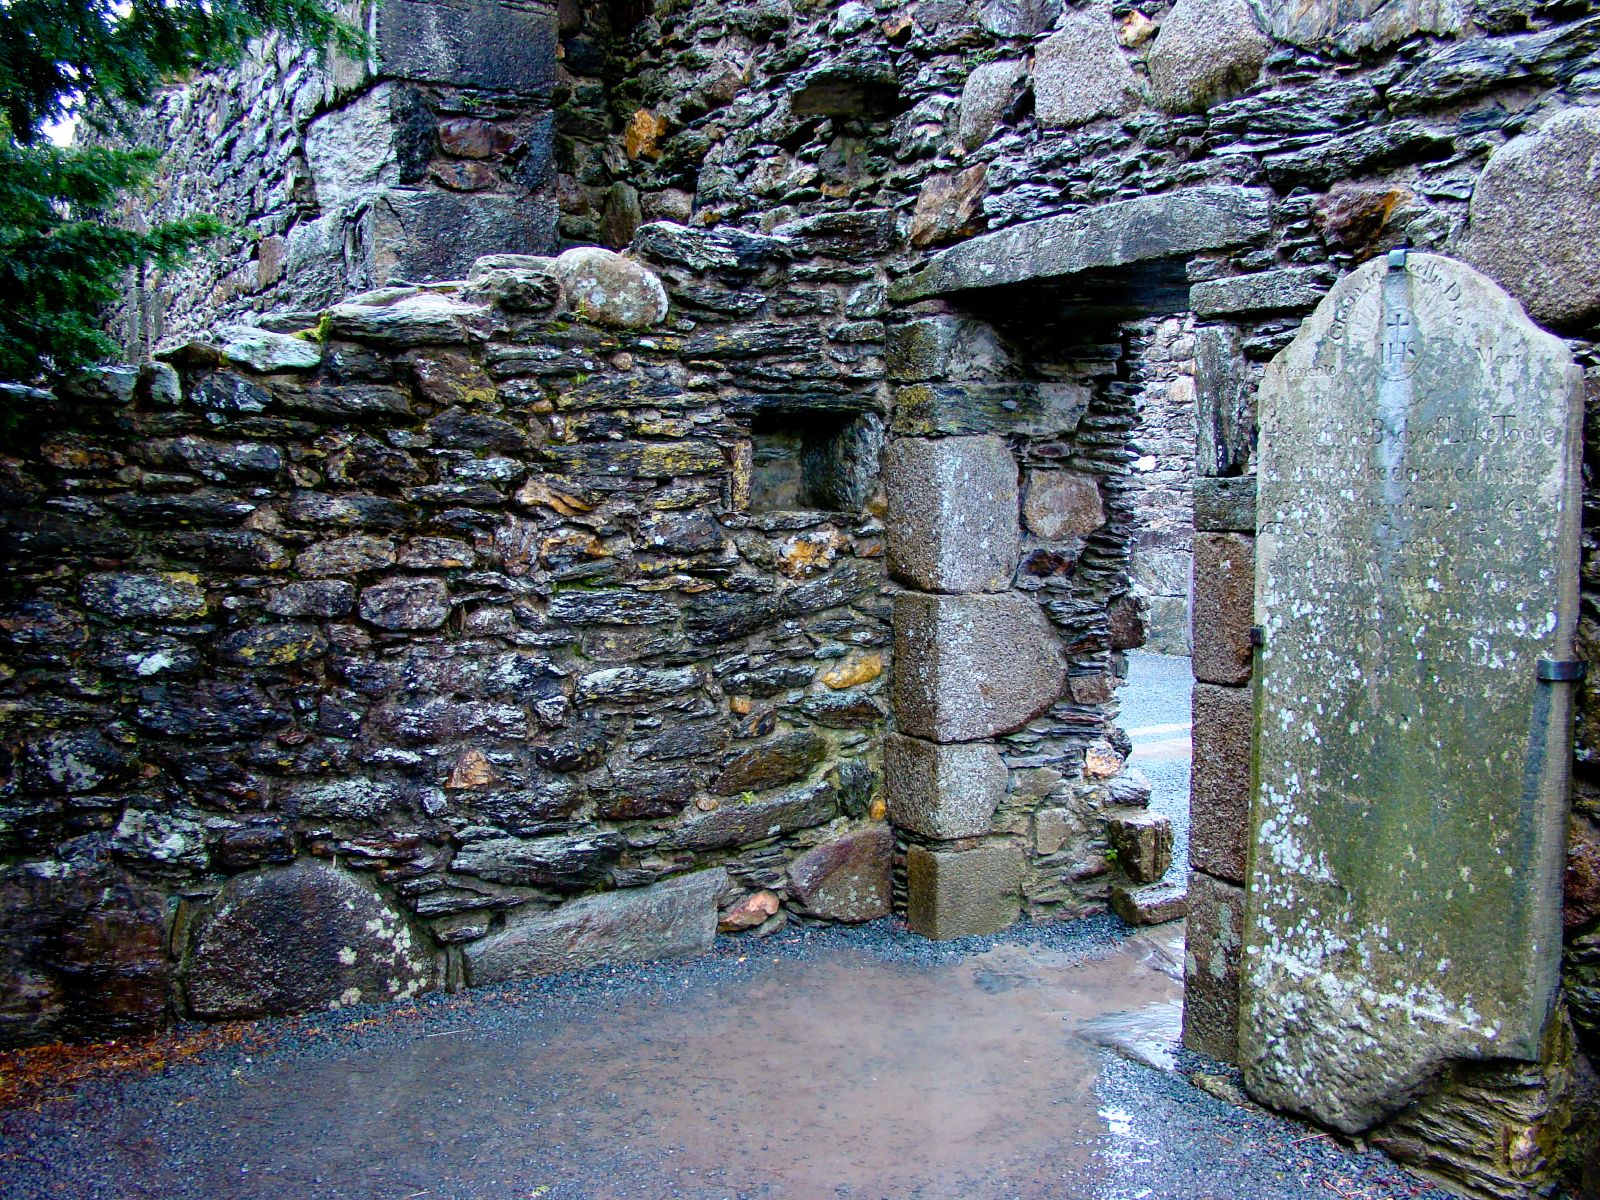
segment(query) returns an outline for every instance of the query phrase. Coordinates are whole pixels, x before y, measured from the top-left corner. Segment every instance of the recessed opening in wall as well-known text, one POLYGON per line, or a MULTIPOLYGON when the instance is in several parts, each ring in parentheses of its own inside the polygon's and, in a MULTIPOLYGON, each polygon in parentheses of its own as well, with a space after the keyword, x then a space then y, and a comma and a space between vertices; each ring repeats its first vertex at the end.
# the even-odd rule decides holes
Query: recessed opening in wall
POLYGON ((870 495, 881 438, 881 424, 873 415, 814 411, 756 413, 751 424, 752 457, 751 510, 755 512, 810 510, 849 512, 861 509, 870 495))

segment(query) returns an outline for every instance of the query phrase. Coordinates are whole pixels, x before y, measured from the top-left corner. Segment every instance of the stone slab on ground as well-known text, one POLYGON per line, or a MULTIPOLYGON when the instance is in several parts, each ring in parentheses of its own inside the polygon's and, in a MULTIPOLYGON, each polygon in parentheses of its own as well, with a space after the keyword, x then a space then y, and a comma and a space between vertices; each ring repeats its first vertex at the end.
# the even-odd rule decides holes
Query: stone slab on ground
POLYGON ((1470 266, 1416 252, 1402 262, 1370 262, 1340 283, 1268 368, 1261 395, 1256 611, 1266 634, 1258 659, 1257 763, 1241 1058, 1247 1089, 1260 1100, 1353 1133, 1391 1116, 1456 1060, 1537 1058, 1559 982, 1561 885, 1570 765, 1572 684, 1540 681, 1538 662, 1571 660, 1578 598, 1582 376, 1565 344, 1534 326, 1511 297, 1470 266))
POLYGON ((1158 925, 1184 918, 1188 911, 1188 897, 1185 884, 1161 882, 1144 884, 1117 883, 1113 885, 1111 892, 1111 907, 1116 914, 1129 924, 1141 926, 1158 925))
POLYGON ((958 593, 1002 590, 1009 586, 1019 553, 1018 474, 1014 459, 999 436, 931 438, 898 438, 890 444, 883 459, 883 484, 886 495, 885 531, 890 571, 903 582, 927 591, 958 593))
POLYGON ((361 879, 338 867, 303 859, 289 866, 233 877, 193 928, 182 978, 189 1012, 205 1019, 225 1019, 290 1014, 412 997, 437 986, 437 971, 427 936, 412 929, 409 918, 361 879))
POLYGON ((884 775, 888 814, 894 825, 938 841, 989 834, 994 811, 1004 798, 1009 774, 995 744, 986 742, 945 744, 893 733, 886 736, 884 747, 884 775))
POLYGON ((729 884, 726 871, 716 868, 677 877, 642 888, 624 889, 579 899, 547 912, 512 914, 503 930, 463 948, 468 980, 475 986, 561 972, 602 963, 640 962, 702 953, 709 949, 716 934, 718 899, 729 884))
POLYGON ((1066 663, 1057 635, 1037 603, 1023 595, 1008 593, 957 596, 902 593, 894 598, 895 670, 893 685, 894 709, 899 728, 906 734, 941 742, 974 741, 1017 730, 1058 700, 1066 681, 1066 663))
POLYGON ((917 845, 907 850, 907 921, 912 931, 935 941, 996 933, 1018 919, 1024 862, 1021 849, 1009 844, 992 844, 964 850, 933 850, 917 845))

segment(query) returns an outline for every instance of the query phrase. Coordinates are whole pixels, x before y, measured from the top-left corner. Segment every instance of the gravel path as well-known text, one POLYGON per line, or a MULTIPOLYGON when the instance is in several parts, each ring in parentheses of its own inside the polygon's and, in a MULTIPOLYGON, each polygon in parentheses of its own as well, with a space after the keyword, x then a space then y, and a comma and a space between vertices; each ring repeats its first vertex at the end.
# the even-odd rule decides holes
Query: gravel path
POLYGON ((702 960, 590 971, 494 991, 432 997, 413 1006, 361 1009, 254 1026, 250 1040, 154 1074, 100 1077, 66 1100, 0 1117, 0 1192, 10 1200, 309 1198, 313 1200, 665 1200, 810 1200, 823 1197, 880 1200, 1270 1200, 1329 1195, 1324 1180, 1363 1200, 1441 1199, 1374 1154, 1355 1154, 1291 1121, 1232 1107, 1191 1086, 1184 1072, 1202 1066, 1177 1049, 1178 925, 1137 933, 1109 917, 939 945, 912 937, 894 920, 853 929, 790 930, 762 941, 724 939, 702 960))

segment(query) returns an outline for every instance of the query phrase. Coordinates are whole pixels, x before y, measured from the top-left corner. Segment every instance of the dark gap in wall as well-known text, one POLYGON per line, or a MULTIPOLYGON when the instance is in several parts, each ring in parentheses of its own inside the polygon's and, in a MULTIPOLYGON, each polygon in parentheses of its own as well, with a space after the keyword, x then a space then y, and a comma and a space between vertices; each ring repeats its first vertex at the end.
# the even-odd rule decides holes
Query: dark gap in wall
POLYGON ((751 422, 752 456, 751 511, 758 512, 805 510, 848 512, 859 510, 867 499, 876 470, 877 444, 882 438, 871 415, 810 411, 756 414, 751 422))

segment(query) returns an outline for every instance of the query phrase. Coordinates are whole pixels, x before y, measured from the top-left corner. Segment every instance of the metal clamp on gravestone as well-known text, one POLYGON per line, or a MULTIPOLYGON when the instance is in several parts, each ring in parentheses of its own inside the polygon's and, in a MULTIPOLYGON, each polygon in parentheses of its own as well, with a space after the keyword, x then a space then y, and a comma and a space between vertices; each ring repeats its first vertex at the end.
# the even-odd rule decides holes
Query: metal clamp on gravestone
POLYGON ((1265 643, 1265 631, 1263 626, 1253 625, 1249 631, 1249 642, 1252 647, 1257 648, 1263 647, 1265 643))
POLYGON ((1544 658, 1537 660, 1537 679, 1543 682, 1576 682, 1585 678, 1587 670, 1587 661, 1575 659, 1563 659, 1559 660, 1544 658))

